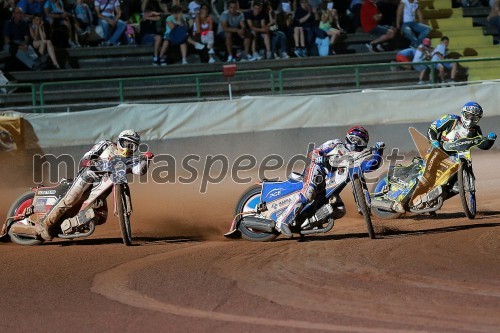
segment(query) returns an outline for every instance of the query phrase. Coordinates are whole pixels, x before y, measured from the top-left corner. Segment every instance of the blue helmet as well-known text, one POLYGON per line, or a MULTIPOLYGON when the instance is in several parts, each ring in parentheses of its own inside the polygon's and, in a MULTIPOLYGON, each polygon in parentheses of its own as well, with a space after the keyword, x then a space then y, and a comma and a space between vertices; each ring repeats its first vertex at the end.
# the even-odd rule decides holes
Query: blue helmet
POLYGON ((464 127, 468 128, 478 123, 480 119, 481 119, 483 115, 483 111, 481 106, 478 103, 474 102, 467 102, 463 107, 461 113, 461 121, 464 127))

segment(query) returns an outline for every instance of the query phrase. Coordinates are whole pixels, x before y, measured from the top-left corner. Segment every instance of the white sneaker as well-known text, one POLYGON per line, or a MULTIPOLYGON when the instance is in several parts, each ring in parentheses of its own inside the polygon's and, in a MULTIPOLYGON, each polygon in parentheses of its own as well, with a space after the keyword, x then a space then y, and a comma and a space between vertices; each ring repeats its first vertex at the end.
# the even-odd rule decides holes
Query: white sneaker
POLYGON ((385 52, 385 50, 382 46, 381 44, 377 44, 376 47, 376 49, 380 52, 385 52))
POLYGON ((195 49, 199 50, 203 50, 205 47, 205 45, 200 43, 196 42, 194 46, 195 48, 195 49))
POLYGON ((210 48, 208 52, 209 55, 212 55, 216 53, 214 51, 213 48, 210 48))
POLYGON ((266 59, 273 59, 273 53, 271 52, 266 52, 266 59))
POLYGON ((424 85, 425 83, 425 81, 420 81, 416 84, 420 85, 424 85))
POLYGON ((368 48, 369 51, 373 53, 374 52, 375 52, 372 45, 368 43, 364 45, 368 48))
POLYGON ((242 59, 242 61, 248 60, 249 61, 253 61, 258 60, 254 57, 256 56, 248 55, 247 54, 246 60, 243 56, 242 59))
POLYGON ((209 63, 211 64, 216 62, 214 58, 212 57, 211 57, 208 62, 209 63))
POLYGON ((184 58, 182 60, 182 65, 188 64, 187 60, 184 58))
POLYGON ((234 59, 232 55, 229 55, 227 59, 228 64, 229 63, 234 61, 234 59))
POLYGON ((281 58, 284 59, 288 59, 290 58, 287 52, 282 52, 281 54, 281 58))
MULTIPOLYGON (((255 53, 253 55, 253 59, 256 60, 260 60, 263 58, 259 55, 261 54, 255 53)), ((250 58, 249 61, 251 61, 250 58)))

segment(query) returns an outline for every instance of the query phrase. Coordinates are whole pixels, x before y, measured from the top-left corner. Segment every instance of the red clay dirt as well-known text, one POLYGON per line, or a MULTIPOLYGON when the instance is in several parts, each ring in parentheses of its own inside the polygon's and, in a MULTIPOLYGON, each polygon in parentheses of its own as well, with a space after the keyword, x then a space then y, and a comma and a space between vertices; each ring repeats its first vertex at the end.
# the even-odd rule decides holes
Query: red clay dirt
MULTIPOLYGON (((94 331, 103 332, 446 332, 500 332, 500 256, 499 153, 475 154, 474 162, 478 193, 478 217, 474 220, 465 219, 458 197, 447 201, 437 217, 423 216, 407 216, 398 220, 373 220, 381 238, 371 241, 367 236, 363 220, 355 211, 349 189, 342 194, 350 212, 328 234, 306 238, 305 242, 283 238, 271 243, 226 240, 221 235, 228 230, 237 198, 247 186, 235 185, 230 182, 209 187, 208 194, 198 194, 198 185, 162 184, 133 184, 134 213, 132 220, 136 246, 124 247, 116 221, 113 217, 90 238, 72 241, 53 241, 32 248, 8 243, 0 244, 0 293, 1 332, 22 332, 94 331)), ((4 217, 10 203, 25 189, 2 187, 0 211, 4 217)))

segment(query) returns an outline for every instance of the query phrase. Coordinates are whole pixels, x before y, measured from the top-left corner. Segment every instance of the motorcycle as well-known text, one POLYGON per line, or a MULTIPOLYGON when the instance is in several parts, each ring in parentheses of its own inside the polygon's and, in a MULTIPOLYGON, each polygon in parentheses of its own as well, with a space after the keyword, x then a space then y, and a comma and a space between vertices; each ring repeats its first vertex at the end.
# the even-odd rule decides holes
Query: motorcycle
POLYGON ((452 142, 443 142, 444 151, 440 149, 432 149, 426 161, 419 157, 415 157, 409 166, 397 165, 392 168, 375 184, 372 195, 372 214, 382 219, 395 219, 407 212, 435 215, 437 210, 442 208, 444 201, 456 195, 460 195, 461 203, 465 213, 469 219, 474 219, 476 215, 476 199, 475 178, 472 167, 471 149, 483 143, 486 138, 478 136, 471 138, 462 138, 452 142), (434 171, 432 165, 436 164, 441 159, 434 171))
MULTIPOLYGON (((85 191, 79 203, 73 207, 61 217, 62 222, 58 223, 59 227, 57 237, 63 239, 72 239, 90 236, 95 230, 95 226, 106 223, 108 212, 106 199, 113 191, 114 203, 114 212, 118 219, 124 244, 128 246, 132 244, 130 217, 132 210, 130 191, 126 178, 127 168, 132 165, 132 158, 114 157, 109 160, 98 160, 94 166, 95 173, 105 173, 101 178, 85 191)), ((41 222, 43 218, 50 210, 65 194, 72 184, 72 179, 61 179, 58 185, 51 187, 37 186, 20 196, 12 205, 9 210, 7 219, 2 229, 0 239, 8 240, 21 245, 39 245, 44 241, 38 234, 34 225, 41 222)))
MULTIPOLYGON (((297 233, 302 237, 306 235, 325 233, 333 228, 335 219, 341 218, 343 214, 339 215, 336 206, 338 196, 349 182, 352 187, 353 193, 359 212, 363 215, 370 239, 376 238, 370 215, 370 198, 364 177, 364 172, 368 172, 368 164, 363 162, 378 155, 373 155, 373 150, 366 150, 348 158, 342 158, 339 162, 338 155, 327 155, 328 163, 333 167, 326 175, 325 185, 323 189, 318 189, 318 194, 314 200, 303 208, 290 226, 291 233, 297 233)), ((300 192, 303 186, 303 175, 293 172, 286 181, 269 181, 265 179, 258 185, 252 186, 243 194, 236 205, 235 214, 230 231, 223 236, 230 238, 243 238, 247 240, 264 242, 275 240, 280 234, 275 228, 277 219, 293 201, 296 194, 300 192)))

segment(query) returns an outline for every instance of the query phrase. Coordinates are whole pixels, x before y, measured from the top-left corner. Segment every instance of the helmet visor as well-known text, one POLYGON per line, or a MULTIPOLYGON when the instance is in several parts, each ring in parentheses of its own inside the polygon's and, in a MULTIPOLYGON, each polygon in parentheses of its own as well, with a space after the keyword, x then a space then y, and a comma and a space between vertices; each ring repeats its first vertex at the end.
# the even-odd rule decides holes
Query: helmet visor
POLYGON ((463 116, 464 116, 465 119, 471 121, 473 123, 477 123, 482 118, 478 115, 470 112, 464 112, 463 116))
POLYGON ((353 135, 349 135, 346 137, 348 141, 352 144, 356 145, 357 146, 365 146, 368 144, 363 139, 357 136, 353 135))
POLYGON ((136 143, 125 139, 120 139, 119 142, 121 147, 128 150, 135 151, 136 151, 138 147, 136 143))

